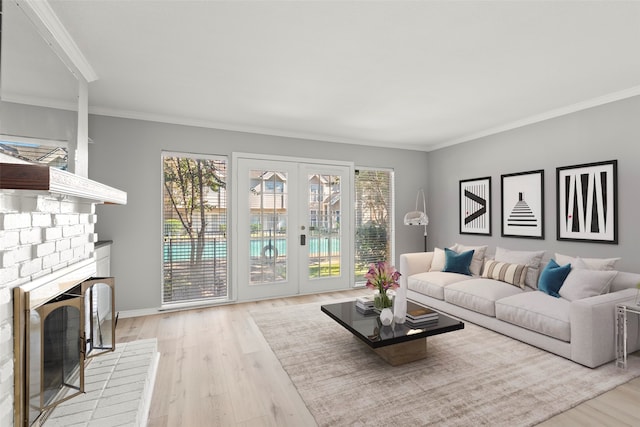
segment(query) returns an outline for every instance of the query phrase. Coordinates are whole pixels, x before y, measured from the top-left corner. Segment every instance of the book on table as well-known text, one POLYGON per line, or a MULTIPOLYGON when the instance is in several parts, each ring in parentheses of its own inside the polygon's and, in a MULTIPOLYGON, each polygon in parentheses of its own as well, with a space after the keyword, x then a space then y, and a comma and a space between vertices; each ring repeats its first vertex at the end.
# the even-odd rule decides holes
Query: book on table
POLYGON ((361 296, 356 298, 356 307, 361 309, 364 310, 369 310, 374 308, 374 296, 372 295, 369 295, 365 296, 361 296))
POLYGON ((422 306, 407 300, 407 310, 406 319, 414 323, 422 322, 431 320, 432 321, 438 319, 438 312, 427 307, 422 306))
POLYGON ((375 299, 374 295, 365 295, 363 296, 359 296, 356 298, 356 302, 361 304, 368 305, 373 305, 374 303, 374 299, 375 299))
POLYGON ((408 327, 417 329, 428 328, 426 327, 437 326, 439 323, 439 319, 437 316, 436 318, 427 320, 419 321, 413 321, 410 319, 406 319, 405 323, 408 327))
POLYGON ((374 313, 375 311, 374 307, 362 307, 356 304, 356 311, 362 314, 367 314, 374 313))

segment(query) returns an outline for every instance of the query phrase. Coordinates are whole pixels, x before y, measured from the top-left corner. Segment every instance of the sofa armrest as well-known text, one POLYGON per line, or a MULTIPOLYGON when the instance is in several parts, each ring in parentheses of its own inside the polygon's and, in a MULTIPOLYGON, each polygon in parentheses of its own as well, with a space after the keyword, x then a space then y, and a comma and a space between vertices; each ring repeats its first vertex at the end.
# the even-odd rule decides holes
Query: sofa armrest
POLYGON ((616 304, 633 299, 637 291, 632 288, 574 301, 571 303, 570 310, 571 338, 571 357, 574 361, 593 368, 615 359, 615 331, 616 313, 615 308, 616 304))
POLYGON ((406 253, 400 255, 400 266, 398 271, 401 273, 401 286, 404 286, 407 290, 407 278, 410 276, 415 274, 429 271, 433 257, 433 252, 417 252, 415 253, 406 253))

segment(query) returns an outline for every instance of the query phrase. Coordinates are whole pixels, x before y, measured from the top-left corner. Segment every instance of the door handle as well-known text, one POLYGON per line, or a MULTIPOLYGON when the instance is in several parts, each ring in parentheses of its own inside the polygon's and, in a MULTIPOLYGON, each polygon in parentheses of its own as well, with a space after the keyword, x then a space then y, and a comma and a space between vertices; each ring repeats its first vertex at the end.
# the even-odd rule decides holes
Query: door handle
POLYGON ((305 246, 306 244, 306 236, 305 234, 301 234, 300 237, 300 244, 301 246, 305 246))

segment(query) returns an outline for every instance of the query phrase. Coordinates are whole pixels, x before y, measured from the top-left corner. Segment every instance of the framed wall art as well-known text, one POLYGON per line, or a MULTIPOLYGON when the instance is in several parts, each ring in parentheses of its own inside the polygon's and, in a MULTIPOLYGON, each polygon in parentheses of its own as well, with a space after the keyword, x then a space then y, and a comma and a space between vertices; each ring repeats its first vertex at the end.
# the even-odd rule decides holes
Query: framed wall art
POLYGON ((544 170, 533 171, 501 175, 501 201, 502 219, 501 236, 506 237, 518 237, 544 239, 544 170))
POLYGON ((475 179, 461 180, 459 190, 459 216, 460 234, 470 234, 491 235, 491 177, 484 177, 475 179))
POLYGON ((583 241, 618 244, 617 221, 617 160, 556 168, 557 204, 557 240, 583 241))

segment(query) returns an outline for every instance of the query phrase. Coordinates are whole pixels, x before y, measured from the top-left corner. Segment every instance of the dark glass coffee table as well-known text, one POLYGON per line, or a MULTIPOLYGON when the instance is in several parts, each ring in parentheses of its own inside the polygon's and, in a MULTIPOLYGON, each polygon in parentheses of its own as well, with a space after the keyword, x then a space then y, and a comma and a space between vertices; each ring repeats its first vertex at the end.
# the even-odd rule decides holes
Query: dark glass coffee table
POLYGON ((393 323, 389 326, 382 326, 377 312, 363 313, 357 309, 355 301, 340 303, 322 305, 321 310, 330 317, 345 328, 362 341, 387 362, 394 366, 422 359, 427 356, 427 337, 462 329, 464 328, 464 323, 440 313, 437 319, 427 325, 418 327, 412 326, 406 323, 400 324, 393 323))

